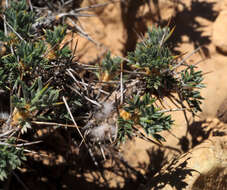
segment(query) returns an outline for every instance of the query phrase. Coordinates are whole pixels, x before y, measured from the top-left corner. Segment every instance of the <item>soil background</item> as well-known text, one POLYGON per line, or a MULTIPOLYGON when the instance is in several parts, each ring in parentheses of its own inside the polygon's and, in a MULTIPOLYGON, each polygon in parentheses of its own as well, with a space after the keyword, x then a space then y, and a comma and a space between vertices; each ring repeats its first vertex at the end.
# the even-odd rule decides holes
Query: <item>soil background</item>
MULTIPOLYGON (((165 148, 159 148, 151 143, 138 138, 131 141, 122 146, 121 151, 123 159, 114 162, 110 161, 105 162, 100 170, 95 169, 94 167, 88 164, 89 160, 80 160, 75 157, 75 161, 81 167, 71 166, 64 167, 61 163, 62 156, 58 158, 60 164, 56 163, 52 164, 47 160, 32 166, 31 172, 21 171, 20 177, 25 183, 28 189, 98 189, 138 189, 141 184, 144 184, 161 169, 163 165, 175 157, 188 151, 210 137, 211 131, 218 126, 226 127, 227 126, 216 118, 217 110, 227 96, 227 56, 219 52, 213 42, 213 25, 219 13, 227 8, 227 1, 223 0, 165 0, 135 1, 125 0, 111 3, 103 7, 92 9, 91 13, 96 16, 80 18, 79 22, 85 31, 91 36, 95 43, 89 41, 78 35, 74 36, 74 45, 78 40, 77 54, 79 61, 87 64, 96 60, 101 57, 106 49, 110 50, 113 55, 125 56, 125 52, 134 50, 139 35, 144 35, 148 28, 152 28, 152 26, 166 26, 169 22, 171 27, 176 26, 174 33, 168 42, 174 54, 189 53, 200 46, 200 50, 187 59, 187 63, 192 64, 201 61, 198 65, 198 69, 201 69, 205 73, 204 80, 206 88, 202 90, 202 94, 205 99, 202 106, 203 111, 199 116, 194 119, 188 114, 188 122, 182 112, 172 113, 175 123, 171 131, 162 133, 166 139, 165 145, 169 147, 165 148)), ((81 7, 89 6, 93 4, 107 2, 103 0, 83 0, 81 7)), ((16 182, 10 189, 23 189, 20 183, 16 182)), ((52 138, 58 138, 62 138, 57 136, 52 138)))

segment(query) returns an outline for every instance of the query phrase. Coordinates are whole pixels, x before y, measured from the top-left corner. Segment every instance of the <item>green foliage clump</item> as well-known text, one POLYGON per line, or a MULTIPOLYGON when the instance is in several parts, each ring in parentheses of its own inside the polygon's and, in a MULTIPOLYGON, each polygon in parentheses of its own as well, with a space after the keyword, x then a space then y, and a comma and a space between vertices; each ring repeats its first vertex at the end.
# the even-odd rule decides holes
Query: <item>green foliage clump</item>
POLYGON ((24 156, 23 149, 16 148, 13 144, 14 143, 14 139, 10 139, 6 145, 0 145, 0 181, 4 181, 12 171, 21 166, 22 162, 22 161, 26 161, 26 157, 24 156))
MULTIPOLYGON (((6 18, 6 22, 9 24, 11 29, 13 28, 21 37, 26 38, 30 37, 32 34, 32 25, 35 21, 35 13, 31 11, 28 11, 28 9, 27 4, 25 0, 21 1, 12 1, 10 7, 5 10, 4 14, 6 18)), ((13 42, 17 41, 19 37, 12 31, 11 31, 8 37, 4 36, 10 41, 13 42)))
MULTIPOLYGON (((131 137, 134 131, 132 126, 136 124, 141 126, 145 131, 147 135, 152 135, 157 140, 165 140, 161 135, 157 134, 164 130, 169 130, 173 123, 170 115, 164 113, 172 111, 172 109, 168 110, 163 109, 162 105, 155 104, 160 98, 167 97, 171 99, 171 101, 176 100, 175 104, 183 110, 187 109, 194 116, 198 111, 202 111, 200 106, 203 98, 200 94, 200 89, 206 86, 202 83, 203 75, 201 71, 195 71, 196 66, 184 64, 184 61, 177 61, 177 56, 173 56, 165 42, 166 42, 171 35, 173 31, 166 28, 163 29, 154 27, 148 33, 147 37, 143 39, 138 43, 134 52, 129 52, 127 65, 131 66, 135 70, 134 74, 139 73, 136 78, 143 82, 144 89, 141 90, 142 98, 137 95, 132 97, 130 101, 125 104, 123 108, 130 117, 126 117, 124 116, 119 119, 119 139, 124 140, 127 136, 131 137), (178 94, 179 99, 176 99, 174 94, 178 94), (186 101, 187 105, 184 104, 186 101)), ((140 88, 136 89, 140 90, 140 88)))
POLYGON ((180 92, 181 98, 187 102, 193 113, 195 113, 199 111, 201 112, 202 110, 200 106, 202 103, 201 99, 202 100, 204 99, 201 95, 199 89, 201 89, 205 87, 206 86, 202 83, 203 79, 203 75, 201 71, 195 71, 195 66, 191 65, 182 72, 181 73, 181 85, 180 92))
POLYGON ((139 125, 143 128, 147 135, 152 135, 156 140, 161 141, 165 141, 165 139, 160 135, 158 133, 164 130, 169 130, 173 124, 173 120, 172 120, 170 115, 166 115, 158 108, 154 105, 155 101, 156 101, 155 98, 151 98, 149 94, 146 94, 141 97, 137 96, 134 96, 132 100, 128 102, 127 106, 123 107, 125 111, 130 114, 130 119, 126 120, 122 118, 119 119, 119 125, 120 127, 119 132, 119 136, 120 140, 125 140, 126 135, 130 135, 130 133, 133 133, 133 126, 138 125, 139 125))
POLYGON ((129 52, 128 56, 129 62, 128 64, 146 72, 145 74, 146 86, 152 91, 161 93, 161 89, 166 85, 166 89, 171 89, 175 81, 171 73, 165 71, 169 71, 174 64, 174 58, 165 43, 169 36, 168 29, 166 28, 163 29, 155 27, 148 31, 148 37, 144 39, 138 43, 134 52, 129 52))
POLYGON ((106 82, 112 79, 118 80, 116 79, 120 78, 118 77, 121 64, 122 60, 118 57, 111 57, 111 53, 109 52, 107 52, 106 56, 105 56, 100 65, 100 71, 99 77, 101 81, 106 82))
MULTIPOLYGON (((6 55, 2 56, 0 60, 0 88, 1 88, 7 91, 12 95, 13 107, 20 110, 29 108, 28 112, 32 111, 39 112, 47 108, 51 109, 56 106, 56 102, 59 97, 59 89, 56 89, 48 82, 49 76, 54 73, 49 73, 51 68, 56 67, 60 64, 60 60, 64 58, 69 58, 71 56, 71 52, 66 45, 61 48, 60 45, 66 33, 66 27, 54 27, 54 30, 46 30, 45 34, 38 33, 34 36, 30 35, 23 39, 23 34, 30 34, 32 25, 35 22, 33 12, 29 11, 25 1, 20 1, 17 3, 12 1, 12 4, 4 13, 6 17, 6 21, 15 21, 15 23, 8 22, 11 27, 8 28, 8 33, 2 33, 2 37, 1 40, 5 40, 4 42, 7 49, 6 55), (17 40, 13 42, 7 40, 11 32, 15 35, 17 40), (18 20, 18 15, 23 14, 25 18, 18 20), (20 93, 15 93, 18 89, 20 93), (42 87, 44 83, 46 87, 42 87), (28 17, 31 19, 24 19, 28 17), (55 62, 53 65, 53 58, 55 62), (12 26, 13 30, 10 30, 12 26), (42 40, 43 37, 45 41, 42 40)), ((46 117, 49 118, 48 114, 46 117)))
POLYGON ((50 44, 52 49, 55 50, 56 56, 59 58, 67 58, 71 57, 71 52, 67 46, 62 46, 64 47, 60 48, 60 45, 66 35, 66 27, 60 27, 62 26, 55 27, 54 25, 54 30, 46 30, 45 32, 45 36, 46 42, 50 44))
MULTIPOLYGON (((52 88, 54 87, 49 87, 49 84, 43 86, 43 84, 40 78, 39 78, 32 84, 33 85, 29 87, 22 81, 18 81, 21 85, 23 93, 22 92, 23 96, 19 96, 16 94, 12 95, 11 100, 13 107, 17 109, 17 111, 21 116, 18 121, 22 127, 26 123, 29 128, 31 127, 30 121, 33 120, 51 120, 54 113, 54 112, 51 113, 45 116, 44 113, 45 113, 47 109, 52 109, 59 104, 63 104, 61 102, 57 102, 59 97, 59 90, 56 90, 52 88)), ((26 132, 26 127, 25 130, 26 132)))
POLYGON ((103 60, 101 64, 101 69, 104 71, 108 71, 109 73, 116 72, 118 69, 119 71, 121 61, 122 60, 118 57, 111 58, 111 54, 112 53, 108 52, 103 60))
MULTIPOLYGON (((68 67, 67 63, 70 63, 71 57, 71 52, 67 46, 67 44, 62 44, 63 40, 66 35, 66 27, 59 26, 52 29, 48 29, 39 31, 34 30, 33 25, 36 21, 36 17, 35 12, 31 11, 27 5, 26 0, 22 0, 20 1, 12 1, 9 7, 3 10, 2 14, 4 15, 5 20, 1 23, 1 27, 0 36, 1 43, 6 48, 3 54, 0 58, 0 89, 10 96, 10 102, 8 102, 11 111, 10 120, 5 125, 16 130, 20 129, 19 132, 23 134, 29 130, 33 126, 32 122, 39 121, 55 121, 62 118, 67 122, 69 117, 62 100, 62 81, 67 80, 68 77, 65 73, 59 80, 53 80, 54 77, 59 78, 52 75, 63 67, 64 69, 68 67)), ((16 148, 16 141, 13 146, 1 145, 1 150, 0 154, 1 162, 0 166, 1 170, 1 179, 4 180, 9 172, 20 166, 21 162, 24 158, 22 151, 16 148)), ((72 93, 65 93, 66 98, 71 102, 80 100, 77 95, 72 96, 72 93)), ((3 138, 4 143, 8 142, 7 138, 3 138)))

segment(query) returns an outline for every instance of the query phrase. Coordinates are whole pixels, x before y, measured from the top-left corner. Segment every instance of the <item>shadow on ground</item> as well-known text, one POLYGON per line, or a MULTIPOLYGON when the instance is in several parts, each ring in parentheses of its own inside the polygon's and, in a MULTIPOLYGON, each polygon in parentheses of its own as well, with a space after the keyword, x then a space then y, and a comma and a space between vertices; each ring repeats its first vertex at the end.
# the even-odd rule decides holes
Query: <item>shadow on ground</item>
POLYGON ((192 123, 188 126, 188 129, 187 134, 179 139, 179 143, 178 143, 180 146, 182 151, 185 152, 189 151, 192 148, 200 144, 205 140, 209 138, 210 132, 211 134, 212 129, 208 129, 202 125, 208 122, 205 120, 202 121, 196 121, 192 123))
MULTIPOLYGON (((56 147, 54 152, 52 148, 52 161, 45 165, 43 161, 38 161, 31 157, 26 162, 25 170, 17 170, 10 178, 8 186, 10 190, 21 190, 26 189, 41 190, 69 189, 67 190, 77 189, 112 190, 134 190, 146 187, 157 189, 161 189, 164 185, 169 184, 177 189, 181 189, 187 185, 183 180, 189 175, 191 175, 191 170, 185 167, 187 160, 176 168, 173 166, 177 160, 173 160, 166 169, 167 173, 161 174, 157 174, 160 170, 167 162, 167 152, 163 149, 152 148, 146 151, 149 157, 149 164, 145 163, 140 163, 137 168, 131 166, 120 156, 116 152, 112 154, 113 163, 109 166, 105 166, 100 159, 98 168, 93 163, 85 148, 81 148, 82 153, 76 152, 70 154, 59 149, 56 147), (66 161, 63 163, 57 164, 57 158, 53 159, 53 155, 59 155, 60 153, 66 161), (115 178, 124 180, 119 180, 119 182, 112 186, 113 179, 107 174, 114 174, 114 179, 116 183, 117 181, 115 178), (147 184, 148 180, 152 183, 147 184)), ((48 149, 48 142, 45 142, 46 150, 48 149)), ((52 137, 52 141, 60 139, 52 137)))
POLYGON ((171 25, 175 25, 176 29, 173 34, 172 38, 170 39, 173 44, 173 47, 177 47, 181 44, 183 43, 182 38, 182 36, 187 36, 189 40, 189 43, 193 43, 195 49, 196 48, 201 47, 203 52, 205 56, 210 56, 209 51, 207 47, 211 42, 210 36, 204 35, 202 34, 203 30, 202 28, 207 26, 205 26, 201 25, 198 21, 198 17, 199 18, 205 19, 209 21, 214 21, 219 13, 215 11, 213 9, 215 3, 203 1, 203 2, 197 0, 193 0, 190 7, 189 8, 183 5, 184 9, 180 11, 176 8, 175 13, 172 20, 171 25))
MULTIPOLYGON (((172 36, 169 40, 169 42, 172 47, 174 53, 179 54, 180 52, 176 51, 176 47, 183 43, 182 36, 187 36, 189 40, 187 43, 192 43, 195 48, 201 47, 203 54, 207 57, 211 56, 207 47, 211 42, 210 36, 202 34, 204 26, 199 23, 198 18, 205 19, 209 21, 214 21, 219 13, 213 9, 215 4, 216 3, 196 0, 192 0, 190 7, 186 6, 185 2, 182 0, 168 0, 174 2, 174 6, 173 7, 174 11, 174 15, 170 19, 170 28, 176 27, 174 32, 172 36), (179 4, 182 8, 179 8, 179 4)), ((124 51, 125 55, 127 51, 131 51, 135 50, 136 42, 138 39, 138 35, 144 34, 147 30, 145 20, 151 20, 156 25, 164 27, 168 25, 169 20, 162 19, 161 13, 160 0, 144 0, 139 2, 132 0, 128 0, 121 3, 122 20, 127 34, 126 37, 126 41, 124 51), (139 8, 146 4, 150 5, 153 4, 156 9, 148 11, 145 15, 139 16, 138 15, 139 8)))

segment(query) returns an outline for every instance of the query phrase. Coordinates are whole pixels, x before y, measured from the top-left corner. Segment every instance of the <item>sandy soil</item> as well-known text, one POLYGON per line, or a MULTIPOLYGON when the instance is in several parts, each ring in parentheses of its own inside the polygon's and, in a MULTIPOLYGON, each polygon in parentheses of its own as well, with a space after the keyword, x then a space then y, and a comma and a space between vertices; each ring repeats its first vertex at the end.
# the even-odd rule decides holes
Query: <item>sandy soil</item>
MULTIPOLYGON (((136 39, 138 34, 144 33, 149 26, 156 25, 165 26, 170 19, 171 27, 176 25, 175 31, 169 42, 174 53, 191 52, 197 47, 201 47, 200 51, 189 58, 187 63, 194 63, 203 60, 197 67, 206 73, 204 82, 208 88, 203 89, 202 94, 205 98, 202 108, 203 112, 194 121, 189 115, 189 124, 187 124, 183 113, 179 112, 173 113, 173 117, 176 121, 170 133, 165 131, 163 134, 166 139, 165 145, 176 148, 182 153, 187 151, 194 146, 200 143, 209 136, 209 130, 203 131, 202 127, 207 126, 214 127, 221 123, 215 118, 218 107, 226 97, 227 87, 226 83, 227 79, 227 56, 218 53, 212 42, 212 31, 213 24, 220 11, 227 7, 226 1, 214 0, 183 0, 181 4, 173 3, 178 1, 158 0, 152 0, 150 5, 146 4, 140 6, 136 13, 131 10, 122 9, 119 2, 110 4, 105 7, 98 8, 91 12, 96 17, 82 18, 79 21, 81 26, 92 38, 94 42, 90 42, 78 35, 74 35, 74 45, 78 39, 77 56, 81 62, 88 62, 93 61, 103 54, 104 50, 109 49, 115 55, 124 56, 125 49, 130 50, 134 48, 135 44, 132 39, 136 39)), ((165 162, 175 156, 179 155, 179 152, 169 149, 160 149, 149 142, 140 139, 136 139, 125 144, 122 148, 123 156, 125 160, 118 165, 117 163, 107 162, 104 167, 107 168, 100 174, 94 172, 90 174, 90 170, 82 176, 72 173, 72 175, 67 174, 61 179, 65 184, 72 189, 76 186, 81 189, 106 189, 98 185, 98 183, 108 184, 110 189, 135 189, 148 178, 153 175, 152 171, 158 171, 165 162), (117 173, 111 169, 112 165, 116 168, 117 173), (81 180, 86 178, 86 181, 81 180)), ((41 189, 57 189, 57 185, 51 183, 45 184, 45 179, 43 179, 43 185, 39 184, 41 189)), ((107 2, 102 0, 84 0, 82 7, 97 3, 107 2)), ((30 182, 36 180, 31 178, 30 182)))
MULTIPOLYGON (((205 74, 204 82, 208 88, 203 89, 202 94, 205 98, 203 105, 203 111, 195 121, 189 117, 189 124, 188 128, 183 113, 174 113, 173 117, 176 121, 171 133, 163 133, 167 140, 166 145, 170 145, 177 148, 182 152, 187 150, 194 146, 192 142, 193 138, 191 133, 187 133, 187 128, 190 132, 190 126, 193 130, 197 130, 194 126, 209 122, 214 126, 218 121, 214 119, 218 108, 226 96, 227 86, 224 81, 227 81, 227 56, 218 53, 212 41, 213 24, 219 12, 225 8, 225 2, 217 0, 202 0, 198 1, 188 0, 183 1, 184 6, 175 4, 168 1, 160 0, 158 6, 151 3, 150 6, 146 5, 142 5, 136 15, 142 17, 135 22, 134 26, 137 33, 144 33, 144 25, 150 27, 154 24, 164 26, 171 18, 171 26, 176 25, 176 29, 170 43, 173 47, 173 52, 192 52, 196 47, 201 47, 200 51, 189 58, 187 63, 194 63, 203 60, 198 66, 205 74), (151 15, 149 9, 153 10, 151 15), (176 13, 176 6, 178 10, 176 13)), ((121 18, 120 6, 117 2, 116 4, 109 5, 105 8, 96 11, 97 17, 87 19, 86 17, 80 20, 84 27, 94 39, 110 50, 116 55, 123 55, 123 49, 127 43, 127 32, 130 30, 125 30, 125 26, 121 18)), ((137 139, 128 143, 123 147, 124 157, 128 164, 142 172, 146 172, 147 168, 154 158, 151 158, 152 152, 158 148, 152 144, 141 139, 137 139), (144 163, 144 167, 140 166, 144 163)), ((91 43, 84 42, 79 36, 79 47, 78 54, 84 55, 85 50, 91 57, 82 56, 81 61, 87 62, 95 58, 100 53, 100 49, 91 43)), ((173 156, 179 153, 168 149, 162 152, 169 159, 173 156)), ((119 181, 115 179, 112 184, 114 187, 119 181)))

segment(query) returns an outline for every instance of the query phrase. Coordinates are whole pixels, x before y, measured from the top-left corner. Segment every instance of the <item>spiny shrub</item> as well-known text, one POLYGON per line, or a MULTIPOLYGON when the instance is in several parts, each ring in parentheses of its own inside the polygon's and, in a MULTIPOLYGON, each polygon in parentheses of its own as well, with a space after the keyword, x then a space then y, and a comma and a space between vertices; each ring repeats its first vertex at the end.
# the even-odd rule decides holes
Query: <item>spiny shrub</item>
POLYGON ((113 57, 109 51, 103 60, 89 65, 79 63, 72 51, 68 46, 69 42, 65 42, 65 38, 72 28, 62 22, 63 26, 47 25, 39 24, 40 19, 36 12, 29 9, 25 0, 11 1, 8 8, 2 9, 0 27, 1 56, 0 61, 0 89, 10 96, 9 106, 11 111, 9 119, 2 125, 1 129, 0 172, 0 180, 5 179, 10 172, 21 165, 21 161, 25 159, 22 149, 18 149, 18 140, 9 141, 12 133, 23 139, 23 133, 30 133, 31 140, 35 139, 34 132, 42 125, 56 129, 62 126, 75 141, 82 141, 91 152, 97 145, 106 146, 116 144, 138 135, 141 137, 145 135, 138 129, 142 128, 148 137, 151 135, 159 143, 165 140, 159 133, 164 130, 170 130, 173 123, 171 116, 168 112, 175 111, 189 111, 194 115, 201 110, 201 100, 200 89, 204 87, 202 83, 203 75, 201 71, 196 71, 196 65, 189 65, 178 56, 173 56, 166 43, 173 31, 166 28, 159 28, 153 27, 137 45, 135 51, 129 52, 127 58, 113 57), (172 100, 178 107, 169 109, 165 108, 164 96, 172 100), (80 136, 73 135, 76 129, 80 136))

